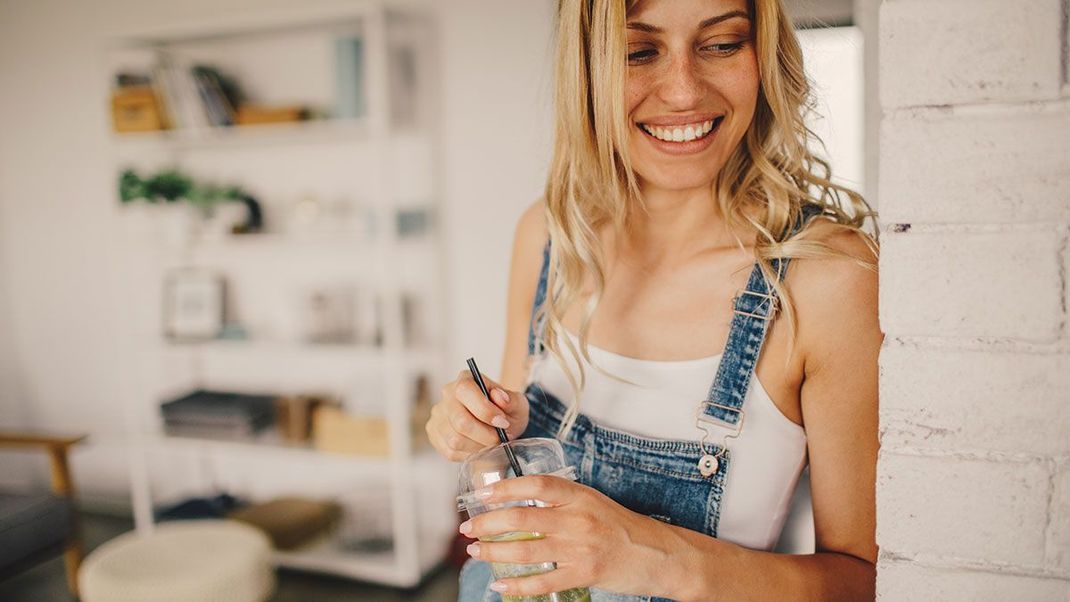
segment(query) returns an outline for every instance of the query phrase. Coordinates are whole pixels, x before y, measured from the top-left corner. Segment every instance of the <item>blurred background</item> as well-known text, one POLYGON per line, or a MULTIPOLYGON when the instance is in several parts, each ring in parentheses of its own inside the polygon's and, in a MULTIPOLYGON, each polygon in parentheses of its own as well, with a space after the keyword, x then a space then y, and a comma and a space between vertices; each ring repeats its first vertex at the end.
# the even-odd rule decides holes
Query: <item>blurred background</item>
MULTIPOLYGON (((440 388, 473 355, 490 375, 500 366, 509 255, 515 220, 542 192, 552 139, 553 0, 352 1, 196 0, 180 3, 157 0, 38 1, 0 0, 0 431, 59 434, 59 439, 11 442, 0 458, 0 488, 22 493, 49 489, 49 450, 54 491, 75 493, 88 549, 135 527, 144 533, 173 519, 229 515, 268 532, 282 573, 277 599, 453 599, 457 569, 447 561, 455 531, 456 467, 432 455, 421 428, 440 388)), ((791 0, 818 103, 811 125, 824 138, 836 178, 875 199, 875 77, 874 8, 847 0, 791 0)), ((62 560, 56 558, 0 584, 0 599, 67 599, 62 560)), ((813 546, 804 486, 783 546, 801 551, 813 546)))

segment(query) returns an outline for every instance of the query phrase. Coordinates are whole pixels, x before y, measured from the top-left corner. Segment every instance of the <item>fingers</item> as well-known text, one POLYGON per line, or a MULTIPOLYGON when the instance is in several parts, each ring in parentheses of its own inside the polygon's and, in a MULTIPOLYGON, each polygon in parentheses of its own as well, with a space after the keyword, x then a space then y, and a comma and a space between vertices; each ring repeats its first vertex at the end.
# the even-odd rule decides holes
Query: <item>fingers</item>
POLYGON ((561 530, 562 525, 558 524, 563 518, 560 513, 555 513, 553 508, 544 508, 523 506, 500 509, 480 514, 461 524, 459 529, 461 533, 469 537, 478 539, 495 537, 504 533, 534 533, 544 534, 561 530))
MULTIPOLYGON (((451 411, 447 404, 441 403, 432 407, 431 418, 425 426, 425 430, 432 445, 449 460, 455 462, 463 461, 470 455, 487 447, 486 443, 473 439, 458 431, 445 415, 451 411)), ((496 435, 491 428, 483 425, 482 428, 487 429, 494 437, 493 441, 497 441, 496 435)), ((475 419, 469 416, 468 421, 473 425, 480 425, 475 419)), ((463 413, 467 411, 458 406, 463 413)))
POLYGON ((532 499, 541 501, 552 506, 563 505, 570 502, 577 496, 583 495, 587 490, 573 481, 560 477, 548 475, 537 475, 503 480, 485 488, 487 503, 498 503, 532 499))
POLYGON ((443 407, 444 417, 454 432, 469 440, 479 443, 481 449, 497 444, 499 440, 494 428, 476 419, 464 406, 458 405, 443 407))
POLYGON ((560 566, 556 569, 545 573, 526 577, 501 579, 494 582, 490 585, 490 589, 509 596, 536 596, 565 591, 582 586, 585 577, 575 568, 568 566, 560 566))
POLYGON ((491 562, 496 562, 522 564, 530 564, 552 562, 557 558, 555 540, 548 538, 497 542, 483 541, 472 543, 467 548, 468 553, 474 558, 491 562))
POLYGON ((424 426, 430 442, 443 456, 452 461, 462 461, 473 453, 498 444, 499 440, 495 427, 510 430, 509 435, 516 437, 524 430, 527 420, 527 410, 526 399, 516 399, 516 394, 507 392, 490 379, 483 379, 491 388, 490 395, 497 402, 492 402, 484 396, 468 371, 461 371, 456 380, 443 386, 441 401, 432 407, 430 421, 424 426), (511 418, 504 409, 510 409, 516 412, 511 418))
MULTIPOLYGON (((506 429, 510 426, 509 420, 504 411, 485 397, 470 375, 460 377, 456 384, 454 395, 459 402, 476 418, 482 422, 491 426, 506 429)), ((508 405, 508 395, 503 392, 498 385, 484 378, 484 382, 488 386, 488 390, 495 389, 491 394, 499 403, 503 398, 508 405)))

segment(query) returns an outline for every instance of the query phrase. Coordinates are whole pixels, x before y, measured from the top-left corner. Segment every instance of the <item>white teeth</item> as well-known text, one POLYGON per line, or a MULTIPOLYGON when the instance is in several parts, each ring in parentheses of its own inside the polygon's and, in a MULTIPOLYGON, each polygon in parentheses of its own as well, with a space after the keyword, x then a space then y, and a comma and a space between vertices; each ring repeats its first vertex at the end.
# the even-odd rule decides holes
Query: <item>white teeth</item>
POLYGON ((679 142, 692 141, 706 136, 713 128, 714 120, 710 120, 704 122, 684 125, 683 127, 663 127, 641 124, 641 126, 647 133, 660 140, 671 142, 679 142))

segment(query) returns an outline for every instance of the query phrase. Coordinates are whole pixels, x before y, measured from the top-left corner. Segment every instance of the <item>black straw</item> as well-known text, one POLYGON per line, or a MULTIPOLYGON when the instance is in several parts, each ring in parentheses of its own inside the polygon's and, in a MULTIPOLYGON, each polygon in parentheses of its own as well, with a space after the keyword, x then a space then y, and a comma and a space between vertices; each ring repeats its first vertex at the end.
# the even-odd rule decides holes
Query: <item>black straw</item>
MULTIPOLYGON (((504 448, 512 469, 517 477, 523 476, 518 460, 514 452, 509 444, 508 437, 504 429, 496 427, 494 427, 504 448)), ((474 358, 468 358, 467 363, 468 367, 475 381, 486 398, 493 404, 488 390, 483 380, 476 364, 474 358)))

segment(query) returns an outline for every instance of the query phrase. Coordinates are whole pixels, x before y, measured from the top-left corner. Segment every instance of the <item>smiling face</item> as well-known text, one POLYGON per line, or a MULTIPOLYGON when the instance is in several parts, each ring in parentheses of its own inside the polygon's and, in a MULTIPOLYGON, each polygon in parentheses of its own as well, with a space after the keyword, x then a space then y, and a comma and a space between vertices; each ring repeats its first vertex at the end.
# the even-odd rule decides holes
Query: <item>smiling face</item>
POLYGON ((628 143, 632 166, 643 189, 684 190, 709 187, 748 129, 755 111, 760 81, 748 0, 641 0, 629 12, 627 18, 628 62, 625 86, 625 105, 630 122, 628 143))

